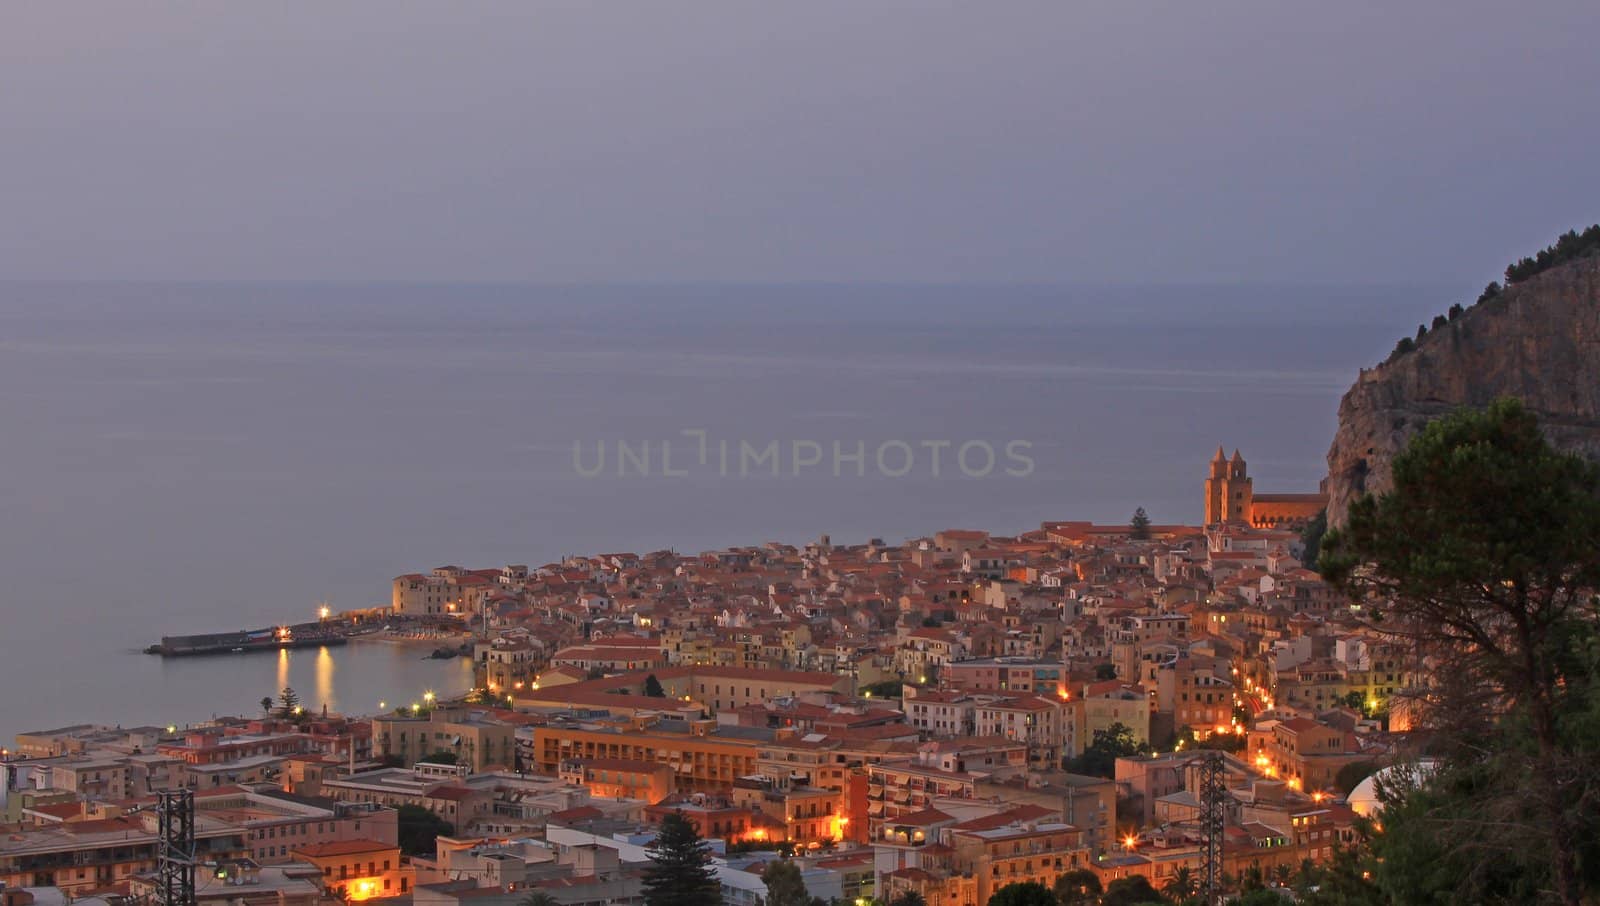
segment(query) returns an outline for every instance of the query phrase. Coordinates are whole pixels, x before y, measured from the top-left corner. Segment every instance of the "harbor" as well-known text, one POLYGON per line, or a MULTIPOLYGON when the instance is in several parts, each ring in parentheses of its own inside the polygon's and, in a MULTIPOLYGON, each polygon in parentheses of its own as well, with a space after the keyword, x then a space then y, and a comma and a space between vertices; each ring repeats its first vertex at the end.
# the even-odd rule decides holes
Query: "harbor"
POLYGON ((472 637, 457 626, 396 615, 382 608, 335 614, 324 604, 317 620, 229 632, 166 636, 143 649, 144 653, 169 658, 282 651, 306 648, 341 646, 356 638, 408 642, 441 642, 447 645, 436 649, 433 656, 457 656, 463 651, 462 642, 472 637))
POLYGON ((147 647, 144 652, 165 657, 180 657, 283 650, 312 647, 335 646, 347 644, 350 632, 314 623, 235 632, 191 635, 165 636, 157 643, 147 647))

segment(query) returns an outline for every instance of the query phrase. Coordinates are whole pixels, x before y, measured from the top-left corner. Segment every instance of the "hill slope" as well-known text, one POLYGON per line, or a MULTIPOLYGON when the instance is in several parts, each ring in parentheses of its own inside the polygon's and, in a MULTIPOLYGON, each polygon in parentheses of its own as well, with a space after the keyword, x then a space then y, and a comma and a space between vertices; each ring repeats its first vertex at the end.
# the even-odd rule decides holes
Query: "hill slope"
POLYGON ((1600 256, 1586 254, 1515 282, 1415 341, 1415 348, 1361 374, 1339 405, 1339 425, 1328 454, 1329 523, 1339 525, 1350 502, 1363 494, 1388 490, 1390 459, 1430 420, 1460 405, 1483 406, 1502 394, 1518 398, 1536 412, 1554 444, 1600 459, 1600 256))

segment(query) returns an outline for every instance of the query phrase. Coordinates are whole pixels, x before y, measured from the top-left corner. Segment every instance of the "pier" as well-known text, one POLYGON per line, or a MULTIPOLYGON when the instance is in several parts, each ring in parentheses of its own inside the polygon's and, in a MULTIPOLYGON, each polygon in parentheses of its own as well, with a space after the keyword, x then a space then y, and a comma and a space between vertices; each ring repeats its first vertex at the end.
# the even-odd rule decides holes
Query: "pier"
POLYGON ((283 650, 310 647, 335 646, 346 644, 350 637, 372 631, 378 627, 357 629, 355 624, 339 622, 319 621, 299 624, 223 633, 171 636, 163 636, 159 643, 147 647, 144 652, 165 657, 178 657, 283 650))

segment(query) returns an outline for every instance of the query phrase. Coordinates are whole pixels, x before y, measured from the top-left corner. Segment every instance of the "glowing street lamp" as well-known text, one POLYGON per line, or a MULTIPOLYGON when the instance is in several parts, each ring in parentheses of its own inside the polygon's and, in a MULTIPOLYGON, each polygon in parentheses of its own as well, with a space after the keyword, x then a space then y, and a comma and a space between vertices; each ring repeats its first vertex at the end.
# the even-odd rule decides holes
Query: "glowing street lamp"
POLYGON ((330 618, 332 612, 330 607, 325 604, 319 607, 318 612, 319 619, 324 620, 324 621, 330 618))
POLYGON ((1129 834, 1123 838, 1122 842, 1126 850, 1131 852, 1135 849, 1138 842, 1137 835, 1129 834))
POLYGON ((424 692, 423 698, 425 702, 432 704, 435 699, 435 693, 430 690, 424 692))

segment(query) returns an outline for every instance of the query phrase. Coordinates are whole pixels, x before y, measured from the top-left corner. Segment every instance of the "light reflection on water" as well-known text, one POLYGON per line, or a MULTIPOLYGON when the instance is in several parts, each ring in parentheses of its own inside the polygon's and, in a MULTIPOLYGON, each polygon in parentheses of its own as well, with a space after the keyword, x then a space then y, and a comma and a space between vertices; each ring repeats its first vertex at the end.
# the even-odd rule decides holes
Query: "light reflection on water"
MULTIPOLYGON (((442 698, 460 694, 471 687, 470 659, 430 660, 428 646, 361 640, 343 646, 167 659, 131 651, 98 660, 98 667, 113 683, 95 697, 78 699, 60 722, 87 722, 122 726, 174 724, 180 727, 223 715, 260 715, 262 697, 277 698, 284 687, 293 687, 306 710, 367 714, 379 711, 379 702, 413 701, 432 689, 442 698)), ((8 738, 15 733, 47 728, 36 719, 0 713, 0 733, 8 738)))

